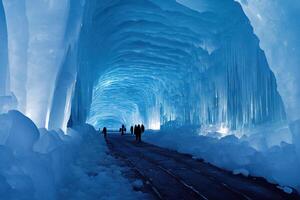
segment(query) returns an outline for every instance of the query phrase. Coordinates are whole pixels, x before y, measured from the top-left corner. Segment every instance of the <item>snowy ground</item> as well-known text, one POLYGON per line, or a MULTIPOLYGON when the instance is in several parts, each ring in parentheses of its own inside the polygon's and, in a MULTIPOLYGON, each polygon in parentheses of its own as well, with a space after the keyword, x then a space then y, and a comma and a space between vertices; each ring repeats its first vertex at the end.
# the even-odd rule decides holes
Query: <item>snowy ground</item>
POLYGON ((138 144, 134 139, 134 136, 128 135, 121 136, 118 134, 108 134, 108 144, 109 148, 113 154, 125 160, 136 170, 143 176, 147 186, 151 186, 152 191, 155 191, 155 195, 161 199, 187 199, 191 200, 196 199, 228 199, 232 200, 241 199, 274 199, 278 200, 283 199, 300 199, 298 195, 289 195, 281 191, 272 184, 268 184, 260 179, 248 178, 240 176, 236 176, 204 162, 194 159, 190 156, 143 142, 138 144))
POLYGON ((137 180, 128 180, 122 175, 127 169, 119 166, 117 160, 107 154, 107 148, 103 138, 98 135, 93 127, 87 125, 83 127, 77 127, 76 130, 69 129, 66 136, 62 131, 48 131, 45 129, 38 129, 33 122, 18 111, 9 111, 7 114, 0 114, 0 200, 35 200, 78 199, 82 200, 103 199, 145 199, 146 195, 133 189, 136 185, 137 180))
POLYGON ((103 138, 94 134, 89 136, 81 146, 75 162, 71 167, 72 173, 72 177, 69 179, 67 184, 61 190, 59 199, 81 200, 110 199, 145 199, 146 195, 140 192, 133 191, 133 186, 136 182, 127 180, 129 179, 124 178, 122 174, 126 169, 118 166, 119 163, 107 153, 108 150, 103 138))
MULTIPOLYGON (((196 158, 201 158, 210 163, 219 167, 232 171, 236 174, 252 175, 254 176, 265 177, 270 182, 279 184, 283 186, 290 186, 295 188, 300 192, 300 165, 295 145, 283 142, 278 145, 263 148, 259 150, 250 144, 253 141, 248 141, 248 137, 241 137, 240 139, 233 135, 228 135, 224 137, 219 137, 221 134, 213 134, 210 136, 205 136, 184 130, 173 130, 171 131, 162 131, 158 132, 150 131, 146 132, 144 139, 147 142, 160 146, 175 150, 179 152, 192 154, 196 158)), ((291 190, 287 187, 283 187, 286 192, 291 192, 291 190)), ((265 138, 261 136, 260 140, 265 140, 265 138)), ((259 143, 257 140, 255 144, 259 143)))

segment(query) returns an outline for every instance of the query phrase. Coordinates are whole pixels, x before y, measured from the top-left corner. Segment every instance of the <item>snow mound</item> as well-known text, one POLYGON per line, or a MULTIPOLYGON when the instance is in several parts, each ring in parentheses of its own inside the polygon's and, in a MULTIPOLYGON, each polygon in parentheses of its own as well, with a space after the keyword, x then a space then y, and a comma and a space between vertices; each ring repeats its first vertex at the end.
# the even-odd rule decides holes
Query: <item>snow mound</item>
POLYGON ((88 125, 66 130, 68 134, 64 134, 61 130, 51 131, 44 129, 38 129, 32 121, 21 113, 17 111, 9 111, 7 114, 0 114, 0 199, 11 200, 38 200, 75 199, 108 199, 112 196, 116 199, 134 199, 144 197, 144 195, 134 191, 132 184, 122 176, 122 169, 114 159, 106 154, 107 148, 103 138, 99 138, 94 128, 88 125))
POLYGON ((64 187, 60 191, 60 199, 70 200, 95 199, 122 199, 126 200, 137 199, 144 199, 148 197, 140 192, 134 192, 136 186, 139 188, 143 186, 141 180, 135 180, 131 185, 130 181, 123 177, 123 172, 125 169, 118 166, 118 162, 116 159, 109 155, 108 150, 109 151, 102 136, 95 131, 93 127, 88 126, 84 127, 77 127, 76 131, 81 133, 85 141, 80 146, 80 150, 77 155, 77 157, 71 168, 71 176, 67 181, 64 187))
POLYGON ((38 140, 39 136, 39 132, 37 128, 32 122, 29 118, 26 117, 18 111, 9 111, 8 113, 0 116, 0 126, 1 124, 0 131, 0 144, 4 144, 9 147, 13 150, 18 152, 19 153, 20 153, 32 150, 33 144, 38 140))

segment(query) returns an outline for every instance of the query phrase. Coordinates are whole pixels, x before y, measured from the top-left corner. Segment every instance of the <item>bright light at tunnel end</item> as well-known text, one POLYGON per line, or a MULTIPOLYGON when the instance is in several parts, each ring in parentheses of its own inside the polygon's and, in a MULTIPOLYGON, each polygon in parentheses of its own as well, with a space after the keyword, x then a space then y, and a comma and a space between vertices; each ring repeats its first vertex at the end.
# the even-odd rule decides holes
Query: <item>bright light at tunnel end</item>
POLYGON ((160 130, 160 128, 161 126, 159 121, 156 121, 149 124, 149 129, 154 130, 160 130))

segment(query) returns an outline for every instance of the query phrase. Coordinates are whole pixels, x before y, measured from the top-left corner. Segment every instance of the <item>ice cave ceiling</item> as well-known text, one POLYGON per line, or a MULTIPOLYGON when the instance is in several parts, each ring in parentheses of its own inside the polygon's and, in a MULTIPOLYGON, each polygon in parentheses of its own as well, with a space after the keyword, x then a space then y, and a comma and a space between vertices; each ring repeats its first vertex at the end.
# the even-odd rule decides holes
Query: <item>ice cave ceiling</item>
MULTIPOLYGON (((36 3, 32 0, 19 2, 15 0, 3 0, 8 33, 11 89, 18 101, 18 108, 28 115, 41 127, 57 128, 65 126, 71 114, 71 123, 81 123, 87 121, 97 127, 116 127, 120 124, 144 123, 149 128, 156 129, 163 125, 221 125, 234 129, 262 123, 285 120, 286 114, 281 97, 277 91, 276 80, 252 27, 240 4, 232 0, 204 0, 200 2, 191 0, 135 0, 43 1, 36 3), (20 18, 11 17, 16 12, 20 13, 20 18), (17 29, 22 29, 22 36, 18 34, 17 29), (24 82, 28 83, 24 90, 24 82), (39 57, 38 61, 32 57, 39 57), (22 81, 17 77, 23 77, 22 81)), ((4 21, 0 16, 0 21, 4 21)))
POLYGON ((95 125, 102 126, 109 123, 119 123, 131 124, 135 122, 142 122, 151 128, 157 128, 161 125, 171 121, 180 125, 192 124, 196 125, 219 124, 223 123, 233 128, 254 123, 259 123, 269 120, 285 119, 281 101, 276 89, 276 85, 274 77, 268 66, 264 54, 258 47, 258 40, 254 35, 249 22, 238 3, 230 1, 203 1, 201 13, 190 9, 174 1, 127 1, 110 1, 110 4, 98 5, 88 32, 92 32, 92 37, 88 33, 88 40, 93 42, 86 49, 93 49, 93 53, 88 55, 95 55, 92 68, 100 72, 93 93, 89 122, 95 125))

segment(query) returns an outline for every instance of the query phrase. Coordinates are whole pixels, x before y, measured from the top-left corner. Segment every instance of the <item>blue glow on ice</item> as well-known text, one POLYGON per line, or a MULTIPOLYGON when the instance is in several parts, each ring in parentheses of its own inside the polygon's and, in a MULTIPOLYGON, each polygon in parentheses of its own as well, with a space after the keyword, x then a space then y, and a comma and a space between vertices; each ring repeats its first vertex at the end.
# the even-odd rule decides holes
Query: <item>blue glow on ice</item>
POLYGON ((144 123, 149 128, 157 129, 162 125, 170 123, 178 125, 199 125, 218 124, 222 127, 233 129, 269 121, 285 120, 285 113, 281 98, 278 93, 275 79, 273 74, 270 70, 263 51, 259 47, 259 42, 253 32, 252 28, 241 7, 237 2, 229 1, 203 1, 201 5, 197 4, 197 9, 191 9, 185 6, 192 6, 191 1, 160 1, 156 0, 135 2, 137 1, 118 1, 97 3, 91 23, 86 27, 86 35, 82 49, 92 49, 89 55, 93 55, 89 62, 89 66, 95 75, 93 91, 91 95, 91 105, 87 121, 97 127, 119 127, 121 123, 129 125, 136 123, 144 123))

